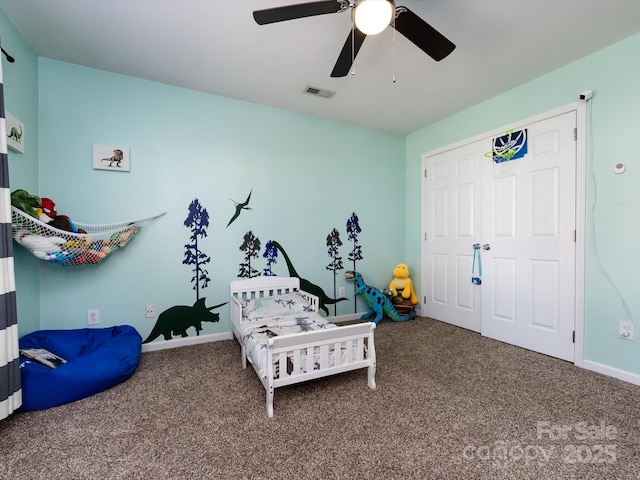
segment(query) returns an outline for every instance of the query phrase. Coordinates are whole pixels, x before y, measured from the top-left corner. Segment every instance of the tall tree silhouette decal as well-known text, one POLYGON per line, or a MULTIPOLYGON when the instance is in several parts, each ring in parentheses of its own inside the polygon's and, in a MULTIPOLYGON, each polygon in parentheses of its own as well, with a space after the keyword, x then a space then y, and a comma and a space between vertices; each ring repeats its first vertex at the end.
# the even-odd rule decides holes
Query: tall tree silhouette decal
MULTIPOLYGON (((327 236, 326 243, 328 250, 328 255, 332 260, 326 267, 326 269, 333 272, 333 287, 334 297, 337 297, 336 288, 336 283, 337 271, 344 269, 343 265, 342 258, 339 254, 339 248, 342 244, 339 233, 334 227, 331 233, 327 236)), ((334 303, 334 316, 337 316, 337 305, 334 303)))
POLYGON ((239 275, 240 278, 251 278, 255 276, 260 276, 260 272, 251 266, 251 259, 259 256, 261 244, 260 240, 249 230, 244 236, 244 241, 238 249, 245 253, 244 262, 240 264, 239 275))
POLYGON ((209 225, 209 216, 207 210, 201 206, 198 199, 194 199, 189 206, 188 215, 183 224, 191 230, 190 239, 192 243, 185 245, 185 254, 183 264, 192 266, 193 275, 190 282, 194 283, 193 288, 196 292, 196 300, 193 305, 176 305, 165 310, 159 315, 155 325, 149 335, 142 343, 149 343, 161 336, 167 341, 177 336, 184 338, 188 336, 187 329, 194 328, 197 336, 203 330, 202 322, 219 322, 219 314, 212 311, 226 304, 225 302, 212 307, 206 307, 205 298, 200 298, 200 288, 206 288, 210 280, 208 272, 203 266, 210 262, 211 258, 200 250, 198 239, 207 236, 206 230, 209 225))
MULTIPOLYGON (((346 224, 348 239, 353 242, 353 248, 348 255, 348 259, 353 262, 353 272, 357 271, 356 262, 363 259, 362 252, 362 248, 358 241, 358 236, 361 232, 358 217, 354 211, 349 219, 348 219, 346 224)), ((354 282, 354 313, 357 313, 356 296, 356 286, 354 282)))
POLYGON ((209 225, 209 215, 206 209, 202 207, 197 197, 191 203, 188 209, 189 213, 184 222, 185 226, 191 229, 191 234, 190 239, 192 243, 185 245, 185 256, 182 264, 193 265, 192 271, 193 275, 190 282, 194 283, 193 289, 196 290, 196 300, 200 299, 199 292, 200 287, 206 288, 210 279, 208 276, 208 272, 203 266, 209 263, 211 258, 200 250, 198 243, 198 239, 208 236, 206 230, 209 225))
POLYGON ((277 276, 272 270, 274 264, 277 263, 278 250, 272 243, 270 239, 266 244, 265 251, 262 257, 266 258, 267 265, 263 272, 263 276, 277 276))

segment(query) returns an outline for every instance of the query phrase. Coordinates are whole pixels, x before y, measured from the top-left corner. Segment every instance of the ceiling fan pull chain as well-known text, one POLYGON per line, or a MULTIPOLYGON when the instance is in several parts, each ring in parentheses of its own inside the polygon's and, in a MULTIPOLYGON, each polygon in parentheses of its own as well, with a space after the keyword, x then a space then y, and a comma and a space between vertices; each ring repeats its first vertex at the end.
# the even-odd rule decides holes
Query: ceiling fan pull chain
POLYGON ((395 85, 396 81, 396 16, 395 14, 393 18, 392 41, 392 80, 395 85))
POLYGON ((351 10, 352 21, 351 44, 351 70, 350 74, 355 76, 355 64, 354 66, 355 58, 355 9, 351 10))

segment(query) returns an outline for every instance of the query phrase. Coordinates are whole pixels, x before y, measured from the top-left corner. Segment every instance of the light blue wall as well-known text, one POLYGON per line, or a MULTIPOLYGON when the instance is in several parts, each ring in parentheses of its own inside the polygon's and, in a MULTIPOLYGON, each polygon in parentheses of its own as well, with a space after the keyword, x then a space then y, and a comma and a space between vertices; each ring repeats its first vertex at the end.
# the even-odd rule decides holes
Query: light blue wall
MULTIPOLYGON (((630 38, 460 113, 408 135, 406 140, 407 162, 406 178, 407 218, 406 248, 408 261, 420 265, 420 250, 421 154, 576 101, 580 92, 586 89, 593 90, 590 149, 587 168, 587 229, 585 327, 584 351, 585 359, 638 374, 640 370, 640 341, 631 342, 617 339, 617 321, 626 319, 623 301, 627 304, 634 318, 640 317, 640 297, 637 293, 638 249, 640 242, 640 224, 637 213, 640 202, 640 170, 635 145, 640 129, 640 96, 637 89, 640 84, 640 34, 630 38), (618 161, 627 161, 628 169, 624 175, 614 175, 613 166, 618 161), (613 287, 606 279, 606 274, 613 280, 613 287)), ((416 269, 415 281, 419 284, 421 273, 416 269)))
MULTIPOLYGON (((37 58, 0 11, 1 44, 18 59, 15 65, 3 61, 6 105, 29 128, 25 155, 10 154, 11 187, 33 190, 56 201, 60 211, 80 220, 98 223, 124 220, 166 210, 168 214, 146 226, 137 238, 102 264, 72 270, 38 262, 16 246, 16 272, 20 334, 40 328, 78 328, 86 325, 86 309, 100 308, 103 325, 131 323, 145 336, 156 321, 143 318, 144 304, 155 303, 157 312, 176 304, 194 302, 189 269, 181 263, 189 232, 183 225, 189 202, 198 197, 212 218, 203 249, 213 258, 208 270, 213 282, 202 292, 210 305, 226 300, 229 279, 235 278, 242 255, 239 249, 244 233, 251 229, 263 242, 277 238, 293 258, 300 273, 330 291, 333 279, 327 271, 326 236, 333 227, 341 231, 344 261, 349 250, 344 225, 353 210, 360 216, 365 259, 358 267, 373 284, 386 285, 393 265, 403 260, 410 264, 413 279, 420 289, 420 160, 423 153, 576 101, 579 91, 593 89, 592 148, 588 164, 585 355, 588 360, 640 374, 640 344, 616 339, 617 320, 626 318, 621 300, 604 275, 609 275, 635 318, 639 314, 640 298, 634 293, 640 229, 635 213, 640 194, 633 142, 640 128, 639 63, 640 36, 636 36, 407 136, 402 137, 47 60, 37 58), (94 171, 90 163, 93 143, 125 145, 131 148, 131 173, 94 171), (228 229, 224 228, 234 208, 230 199, 242 200, 253 187, 252 208, 228 229), (622 159, 629 165, 624 176, 613 175, 613 164, 622 159), (403 190, 407 202, 404 208, 397 200, 403 190), (597 203, 591 215, 596 197, 593 180, 597 181, 597 203)), ((204 334, 228 330, 228 313, 224 307, 220 325, 208 326, 204 334)), ((341 305, 338 314, 352 312, 353 303, 341 305)), ((286 274, 282 258, 275 272, 286 274)))
MULTIPOLYGON (((5 109, 25 125, 24 135, 25 153, 8 152, 10 180, 12 191, 17 184, 30 191, 38 191, 38 107, 37 92, 38 74, 37 57, 2 11, 0 13, 0 38, 4 49, 15 58, 15 63, 10 63, 2 56, 5 105, 5 109)), ((19 336, 39 328, 39 287, 38 272, 39 262, 24 250, 14 245, 14 253, 16 264, 15 272, 19 336)))
MULTIPOLYGON (((177 304, 191 305, 195 300, 190 268, 182 263, 191 231, 183 225, 191 201, 197 197, 211 217, 207 237, 201 241, 201 249, 212 258, 207 268, 212 282, 201 294, 210 306, 227 301, 230 280, 236 278, 244 254, 238 249, 249 229, 262 241, 262 252, 268 240, 279 240, 301 275, 333 294, 333 276, 325 267, 332 260, 327 256, 326 237, 336 227, 344 244, 340 251, 348 268, 347 256, 351 246, 347 240, 346 221, 354 211, 359 215, 364 259, 357 266, 372 283, 387 285, 394 265, 403 260, 404 211, 396 200, 404 188, 404 136, 376 131, 45 59, 39 59, 40 195, 54 199, 58 211, 84 223, 107 223, 133 219, 164 211, 168 214, 148 224, 133 241, 98 265, 65 269, 57 265, 42 264, 40 328, 78 328, 86 325, 87 309, 99 308, 103 325, 129 323, 146 336, 156 321, 144 318, 144 304, 155 304, 157 313, 177 304), (131 173, 96 170, 92 169, 92 144, 127 146, 131 153, 131 173), (243 202, 252 188, 251 211, 244 212, 229 228, 225 228, 235 209, 232 199, 243 202)), ((228 307, 222 308, 220 325, 206 324, 204 333, 228 332, 228 307)), ((353 302, 339 304, 338 314, 354 313, 353 302)), ((288 274, 282 257, 274 269, 280 275, 288 274)), ((266 264, 261 257, 253 264, 262 271, 266 264)), ((343 270, 339 275, 339 285, 345 285, 343 270)))

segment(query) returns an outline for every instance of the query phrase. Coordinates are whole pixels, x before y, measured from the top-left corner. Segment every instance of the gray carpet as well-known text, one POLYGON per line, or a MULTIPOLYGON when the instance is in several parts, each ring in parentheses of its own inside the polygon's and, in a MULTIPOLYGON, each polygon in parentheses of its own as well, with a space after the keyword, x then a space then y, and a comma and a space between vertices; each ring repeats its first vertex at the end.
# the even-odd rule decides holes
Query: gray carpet
POLYGON ((640 387, 580 369, 568 363, 487 339, 471 332, 427 319, 420 318, 400 324, 384 319, 375 331, 378 356, 377 390, 368 390, 365 370, 275 390, 275 418, 266 419, 264 390, 251 367, 242 371, 238 345, 231 340, 143 354, 138 370, 130 380, 96 396, 43 411, 16 414, 0 422, 0 479, 329 479, 482 479, 487 478, 638 479, 640 470, 640 387))

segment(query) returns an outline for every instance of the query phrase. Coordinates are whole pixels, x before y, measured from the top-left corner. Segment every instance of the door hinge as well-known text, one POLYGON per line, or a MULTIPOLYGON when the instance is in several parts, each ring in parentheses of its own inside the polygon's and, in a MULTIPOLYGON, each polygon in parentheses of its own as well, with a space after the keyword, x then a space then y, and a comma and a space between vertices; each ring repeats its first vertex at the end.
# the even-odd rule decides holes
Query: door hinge
POLYGON ((427 178, 427 169, 425 169, 424 172, 424 178, 427 178))
POLYGON ((572 334, 572 342, 575 343, 576 335, 575 329, 572 334))
POLYGON ((425 231, 424 236, 424 241, 427 241, 427 234, 425 231))
POLYGON ((574 127, 574 141, 578 140, 577 139, 577 127, 574 127))
POLYGON ((573 235, 573 241, 575 244, 577 237, 577 233, 575 229, 574 228, 573 235))
POLYGON ((423 298, 423 304, 426 304, 427 302, 427 298, 425 295, 423 298))

